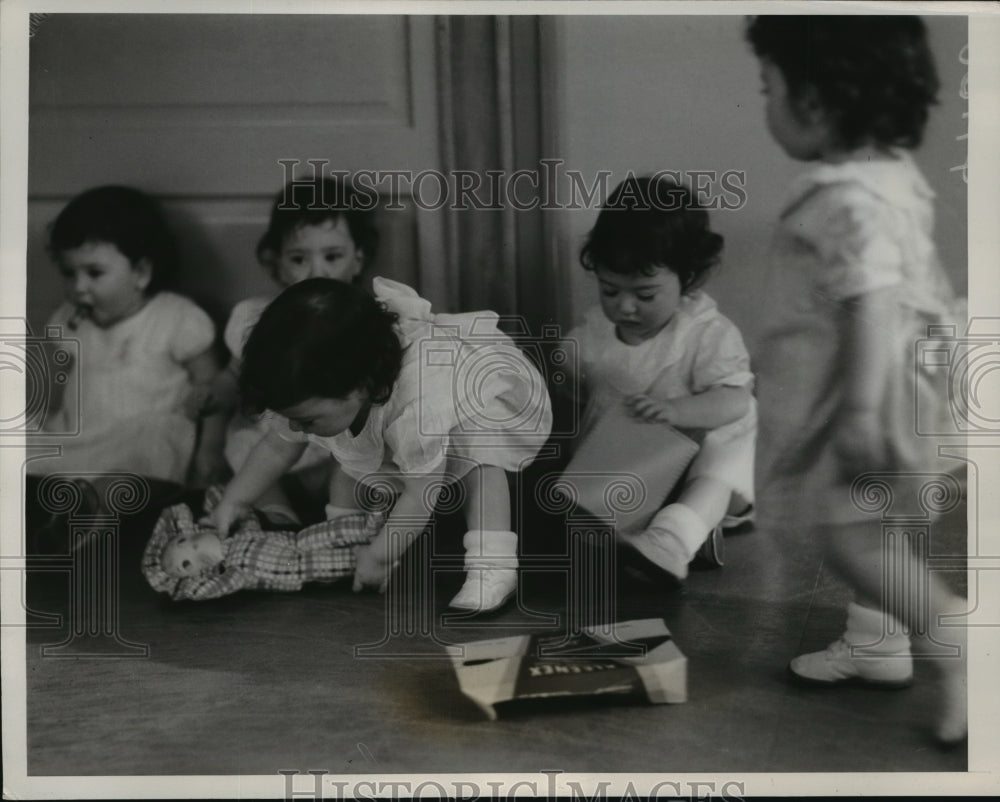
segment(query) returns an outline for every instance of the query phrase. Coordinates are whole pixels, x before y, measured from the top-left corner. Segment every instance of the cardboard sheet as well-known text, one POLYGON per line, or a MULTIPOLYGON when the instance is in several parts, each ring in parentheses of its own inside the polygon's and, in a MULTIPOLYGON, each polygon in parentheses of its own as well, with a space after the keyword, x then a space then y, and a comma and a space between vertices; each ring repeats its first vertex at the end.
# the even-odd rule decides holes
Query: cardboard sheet
POLYGON ((646 422, 629 415, 623 404, 607 411, 582 439, 560 480, 561 486, 571 488, 578 506, 599 518, 613 522, 620 532, 631 533, 641 530, 661 507, 700 449, 697 443, 668 424, 646 422))

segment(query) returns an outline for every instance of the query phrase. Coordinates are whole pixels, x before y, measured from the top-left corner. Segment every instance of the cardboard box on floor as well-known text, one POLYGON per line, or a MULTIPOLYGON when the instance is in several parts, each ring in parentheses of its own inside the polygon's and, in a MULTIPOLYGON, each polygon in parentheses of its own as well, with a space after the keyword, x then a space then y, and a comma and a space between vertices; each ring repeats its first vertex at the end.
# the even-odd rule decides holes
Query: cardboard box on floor
POLYGON ((686 702, 686 659, 673 640, 662 619, 641 619, 588 628, 573 636, 555 636, 525 635, 472 642, 448 647, 462 692, 476 703, 492 721, 498 718, 496 706, 504 702, 534 698, 613 695, 631 696, 642 695, 652 704, 686 702))

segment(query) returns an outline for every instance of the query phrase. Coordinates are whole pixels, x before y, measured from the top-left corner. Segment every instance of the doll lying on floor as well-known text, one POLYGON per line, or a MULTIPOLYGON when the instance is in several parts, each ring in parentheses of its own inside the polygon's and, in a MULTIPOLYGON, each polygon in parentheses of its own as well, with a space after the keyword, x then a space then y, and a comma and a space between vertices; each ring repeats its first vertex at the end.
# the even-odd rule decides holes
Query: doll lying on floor
MULTIPOLYGON (((142 569, 148 582, 155 590, 167 593, 174 599, 203 600, 216 598, 243 590, 298 591, 305 582, 329 582, 354 575, 355 547, 370 543, 384 523, 384 515, 379 513, 357 513, 316 524, 296 532, 272 528, 269 520, 253 512, 227 536, 222 536, 213 528, 199 524, 187 504, 179 504, 163 510, 143 554, 142 569)), ((206 513, 219 500, 219 491, 213 487, 206 494, 206 513)))

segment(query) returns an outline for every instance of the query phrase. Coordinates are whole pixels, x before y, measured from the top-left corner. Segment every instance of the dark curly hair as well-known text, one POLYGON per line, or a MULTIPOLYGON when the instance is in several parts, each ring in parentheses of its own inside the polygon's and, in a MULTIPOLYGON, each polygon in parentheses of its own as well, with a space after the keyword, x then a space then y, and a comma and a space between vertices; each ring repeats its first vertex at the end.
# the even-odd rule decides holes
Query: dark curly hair
POLYGON ((606 270, 622 275, 652 274, 659 268, 666 267, 678 276, 683 294, 703 284, 713 267, 718 264, 724 241, 722 236, 710 230, 708 213, 696 203, 689 190, 663 175, 655 178, 630 176, 615 188, 600 212, 581 251, 580 262, 586 270, 606 270))
POLYGON ((103 242, 114 245, 133 265, 141 259, 148 259, 151 265, 151 279, 145 293, 152 295, 172 284, 176 273, 177 259, 175 243, 159 205, 153 198, 139 190, 128 186, 108 185, 89 189, 73 198, 62 210, 50 226, 48 234, 48 250, 57 263, 61 253, 88 243, 103 242))
POLYGON ((395 327, 397 316, 363 290, 353 285, 327 278, 310 278, 287 288, 265 309, 251 331, 246 344, 239 380, 245 411, 256 415, 267 409, 279 411, 313 398, 343 399, 356 390, 365 390, 373 403, 380 404, 388 400, 400 371, 403 351, 395 327))
POLYGON ((916 16, 821 15, 759 16, 751 19, 746 34, 757 57, 772 62, 784 76, 792 100, 800 100, 809 92, 814 92, 821 107, 831 116, 842 147, 852 149, 870 142, 883 147, 916 148, 920 145, 930 106, 935 105, 939 81, 922 20, 916 16))
POLYGON ((331 176, 310 181, 291 180, 274 198, 268 228, 258 243, 256 252, 259 260, 277 278, 276 258, 287 238, 300 227, 318 225, 343 218, 356 247, 362 251, 365 265, 372 264, 378 247, 379 235, 374 223, 374 198, 358 192, 352 187, 331 176))

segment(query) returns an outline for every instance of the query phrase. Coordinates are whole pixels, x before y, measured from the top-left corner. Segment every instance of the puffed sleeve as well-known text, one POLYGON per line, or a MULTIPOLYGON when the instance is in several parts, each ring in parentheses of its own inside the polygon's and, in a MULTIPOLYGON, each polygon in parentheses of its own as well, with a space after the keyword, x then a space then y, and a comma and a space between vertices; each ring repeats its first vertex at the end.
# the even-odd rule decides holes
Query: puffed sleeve
POLYGON ((892 234, 895 227, 892 209, 866 189, 856 184, 845 182, 827 187, 817 193, 797 220, 797 233, 814 247, 825 267, 819 281, 819 289, 836 300, 842 300, 898 284, 903 280, 903 250, 892 234))
POLYGON ((204 311, 190 300, 177 295, 174 332, 170 347, 171 356, 176 362, 183 363, 203 353, 211 347, 215 338, 215 327, 212 321, 204 311))
POLYGON ((386 427, 384 435, 388 456, 403 474, 420 475, 430 473, 444 465, 447 450, 450 440, 449 433, 454 424, 447 416, 438 413, 432 404, 410 403, 386 427))
POLYGON ((243 349, 250 331, 257 321, 267 302, 262 299, 252 298, 237 303, 232 310, 224 330, 224 343, 232 355, 238 358, 242 358, 243 349))
POLYGON ((697 349, 692 368, 692 392, 697 394, 719 386, 742 387, 752 382, 754 377, 750 369, 750 359, 739 330, 727 319, 719 315, 702 329, 697 339, 697 349))

